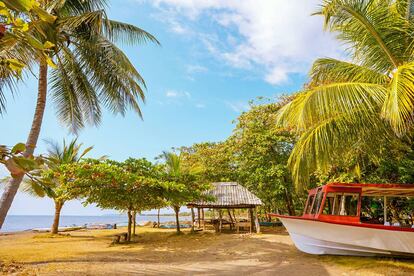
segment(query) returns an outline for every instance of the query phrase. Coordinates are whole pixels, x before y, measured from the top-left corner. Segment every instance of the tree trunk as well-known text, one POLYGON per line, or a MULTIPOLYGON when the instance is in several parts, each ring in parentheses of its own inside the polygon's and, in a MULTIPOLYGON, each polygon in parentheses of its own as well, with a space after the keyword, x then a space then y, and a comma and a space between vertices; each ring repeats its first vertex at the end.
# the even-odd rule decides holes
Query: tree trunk
POLYGON ((134 211, 133 211, 132 215, 133 229, 133 237, 135 237, 136 233, 136 213, 138 212, 134 211))
POLYGON ((249 208, 250 225, 250 232, 251 234, 254 227, 255 223, 254 219, 253 210, 252 208, 249 208))
MULTIPOLYGON (((40 132, 45 108, 46 106, 47 84, 47 65, 45 62, 41 62, 39 70, 38 93, 37 102, 35 111, 30 132, 26 144, 26 149, 23 156, 27 157, 33 155, 35 147, 36 147, 40 132)), ((16 175, 18 176, 13 176, 6 186, 0 200, 0 229, 1 229, 5 219, 20 185, 23 179, 23 175, 16 175)))
POLYGON ((129 242, 131 241, 131 237, 132 215, 131 209, 128 209, 127 213, 128 219, 128 225, 127 230, 128 234, 127 237, 127 241, 129 242))
POLYGON ((195 216, 194 209, 192 206, 191 211, 192 218, 191 227, 191 232, 194 232, 195 230, 194 226, 195 220, 195 216))
POLYGON ((293 205, 292 199, 287 189, 285 189, 285 194, 284 192, 285 198, 285 200, 287 207, 288 212, 290 216, 295 216, 295 211, 293 205))
POLYGON ((256 232, 256 233, 260 233, 260 222, 259 224, 258 216, 257 207, 255 207, 253 211, 254 217, 254 221, 256 232))
POLYGON ((55 201, 55 212, 53 224, 51 229, 51 233, 54 234, 58 234, 58 230, 60 218, 61 209, 62 209, 64 203, 60 201, 55 201))
POLYGON ((160 208, 158 208, 157 219, 158 220, 157 223, 157 228, 160 228, 160 208))
POLYGON ((173 206, 174 212, 175 210, 176 222, 176 228, 177 234, 181 233, 180 229, 179 214, 180 206, 173 206))

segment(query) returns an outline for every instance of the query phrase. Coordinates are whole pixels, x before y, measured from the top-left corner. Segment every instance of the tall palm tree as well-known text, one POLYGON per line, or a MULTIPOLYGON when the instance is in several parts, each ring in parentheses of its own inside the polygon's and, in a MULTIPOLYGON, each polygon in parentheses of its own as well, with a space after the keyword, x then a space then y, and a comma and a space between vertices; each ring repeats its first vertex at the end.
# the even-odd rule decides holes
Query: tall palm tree
MULTIPOLYGON (((181 178, 185 172, 184 171, 181 160, 180 155, 177 154, 173 152, 169 152, 163 151, 161 158, 164 159, 166 172, 170 181, 176 181, 180 182, 181 178)), ((172 203, 171 201, 171 206, 175 213, 176 221, 176 227, 177 233, 180 233, 179 211, 181 206, 177 203, 179 200, 177 202, 173 201, 172 203)))
MULTIPOLYGON (((106 0, 50 0, 44 1, 46 10, 58 18, 53 23, 41 22, 33 29, 33 35, 52 53, 48 56, 41 54, 37 55, 37 62, 39 66, 38 81, 38 93, 36 106, 31 129, 27 138, 25 156, 33 155, 41 129, 48 90, 48 82, 50 82, 49 96, 56 107, 56 113, 59 119, 75 133, 87 124, 99 125, 101 117, 101 109, 103 105, 114 113, 124 115, 129 108, 141 115, 140 100, 145 101, 145 96, 143 90, 145 84, 144 80, 126 56, 114 43, 118 41, 133 45, 149 41, 159 44, 154 36, 136 26, 108 19, 105 12, 106 0), (48 78, 49 66, 52 68, 48 78), (51 54, 53 61, 49 58, 51 54)), ((23 177, 19 175, 13 177, 6 187, 0 200, 0 229, 2 225, 23 177)), ((14 48, 17 52, 19 47, 14 48)))
POLYGON ((303 91, 299 92, 292 101, 283 107, 279 113, 279 123, 295 128, 301 135, 292 153, 289 161, 296 184, 299 188, 309 182, 309 174, 315 169, 328 167, 334 155, 345 153, 356 144, 363 143, 366 151, 373 152, 377 150, 379 140, 401 139, 409 135, 414 125, 414 23, 412 19, 414 4, 411 0, 325 0, 317 13, 325 18, 325 28, 336 34, 337 38, 347 46, 350 60, 346 61, 329 58, 322 58, 315 61, 310 72, 310 80, 303 91))
POLYGON ((73 139, 68 145, 64 139, 62 146, 52 141, 48 141, 49 147, 46 159, 46 168, 37 171, 32 178, 28 179, 23 182, 23 190, 33 195, 40 197, 46 196, 52 199, 55 205, 55 211, 53 223, 51 230, 51 234, 57 234, 58 230, 61 210, 65 202, 70 199, 65 192, 65 183, 62 183, 60 179, 55 176, 55 174, 61 165, 62 165, 80 162, 85 155, 93 149, 93 147, 89 147, 81 151, 82 144, 78 144, 77 139, 73 139))
POLYGON ((179 155, 175 153, 163 151, 161 158, 164 159, 165 163, 166 172, 170 175, 175 176, 179 176, 183 171, 181 159, 179 155))

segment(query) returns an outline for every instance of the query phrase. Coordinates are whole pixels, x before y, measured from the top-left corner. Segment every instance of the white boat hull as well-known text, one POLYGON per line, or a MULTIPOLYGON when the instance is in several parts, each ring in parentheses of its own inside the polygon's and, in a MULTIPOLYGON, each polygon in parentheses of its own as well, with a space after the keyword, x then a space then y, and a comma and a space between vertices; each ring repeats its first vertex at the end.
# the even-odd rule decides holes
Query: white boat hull
POLYGON ((305 253, 321 255, 327 254, 332 255, 374 256, 383 255, 391 256, 392 255, 407 255, 414 254, 414 232, 404 231, 398 231, 338 224, 318 221, 281 217, 283 218, 279 218, 287 229, 296 247, 305 253))

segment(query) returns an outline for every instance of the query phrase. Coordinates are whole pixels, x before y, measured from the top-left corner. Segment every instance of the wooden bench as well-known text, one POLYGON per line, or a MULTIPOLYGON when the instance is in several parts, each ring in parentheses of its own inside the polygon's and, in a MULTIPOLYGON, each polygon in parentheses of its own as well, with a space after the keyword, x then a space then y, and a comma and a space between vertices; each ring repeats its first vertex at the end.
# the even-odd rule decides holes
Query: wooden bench
POLYGON ((249 228, 249 231, 251 234, 252 230, 252 225, 250 221, 243 221, 241 222, 237 221, 236 224, 236 229, 238 234, 240 232, 240 228, 249 228))
POLYGON ((128 235, 128 233, 122 233, 114 235, 114 237, 112 243, 113 244, 119 244, 122 240, 122 238, 124 242, 127 241, 128 235))

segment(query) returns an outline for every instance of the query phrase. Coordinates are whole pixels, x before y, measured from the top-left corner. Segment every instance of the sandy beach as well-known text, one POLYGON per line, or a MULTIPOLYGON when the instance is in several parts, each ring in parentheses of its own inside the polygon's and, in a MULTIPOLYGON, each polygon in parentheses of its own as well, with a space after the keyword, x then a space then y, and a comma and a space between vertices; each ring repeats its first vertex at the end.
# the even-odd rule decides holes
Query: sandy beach
POLYGON ((15 233, 0 236, 0 268, 3 274, 28 275, 216 275, 362 275, 412 275, 414 271, 414 261, 383 258, 363 258, 324 256, 313 256, 298 252, 283 227, 267 228, 260 234, 215 234, 212 230, 191 234, 187 231, 177 236, 173 230, 157 229, 146 227, 139 227, 135 242, 128 244, 111 245, 113 235, 121 232, 125 229, 111 230, 97 230, 77 231, 56 236, 26 232, 15 233))

